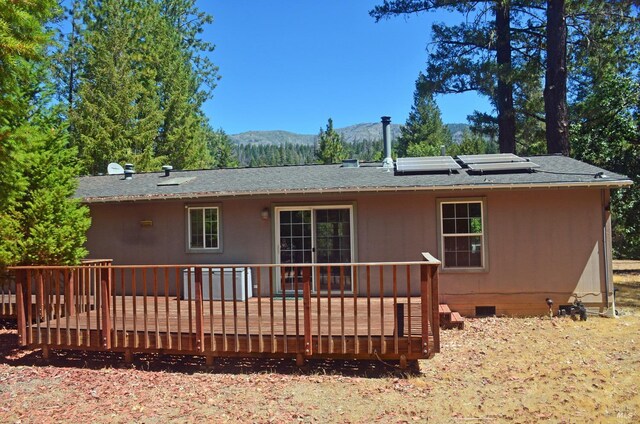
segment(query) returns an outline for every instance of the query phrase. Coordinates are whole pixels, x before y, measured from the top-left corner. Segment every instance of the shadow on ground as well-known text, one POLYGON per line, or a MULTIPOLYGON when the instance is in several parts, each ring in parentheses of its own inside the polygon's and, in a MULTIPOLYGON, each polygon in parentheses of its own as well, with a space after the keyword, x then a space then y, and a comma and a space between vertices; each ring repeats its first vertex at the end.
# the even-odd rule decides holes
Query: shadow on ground
POLYGON ((216 358, 213 367, 206 366, 204 357, 181 355, 170 355, 141 353, 135 354, 133 363, 129 364, 125 362, 123 353, 115 352, 102 352, 71 350, 51 350, 49 359, 43 359, 41 350, 19 347, 15 320, 0 320, 0 363, 12 366, 52 366, 64 368, 84 368, 93 369, 116 368, 129 368, 141 370, 189 374, 198 373, 229 374, 273 373, 297 375, 335 375, 370 378, 407 377, 420 374, 416 366, 400 371, 397 362, 384 362, 376 360, 332 360, 308 359, 304 367, 298 367, 292 358, 277 359, 263 358, 216 358))

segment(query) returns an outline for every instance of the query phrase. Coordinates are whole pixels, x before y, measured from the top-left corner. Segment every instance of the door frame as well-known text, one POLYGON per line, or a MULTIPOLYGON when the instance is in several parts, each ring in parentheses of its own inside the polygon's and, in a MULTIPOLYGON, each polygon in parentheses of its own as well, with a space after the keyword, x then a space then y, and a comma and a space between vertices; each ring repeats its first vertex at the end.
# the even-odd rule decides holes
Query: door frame
MULTIPOLYGON (((355 237, 357 233, 355 225, 355 202, 349 203, 291 204, 273 205, 272 212, 274 226, 272 246, 274 250, 274 264, 279 265, 275 268, 277 280, 280 278, 281 253, 280 248, 280 211, 311 211, 311 218, 312 265, 318 264, 316 254, 316 243, 315 210, 340 209, 349 209, 350 239, 350 249, 351 263, 356 262, 356 248, 355 237)), ((312 272, 311 280, 311 292, 315 294, 318 293, 315 280, 315 272, 312 272)), ((351 289, 344 292, 351 294, 356 290, 355 281, 351 275, 351 289)), ((276 284, 275 290, 277 294, 283 294, 279 284, 276 284)), ((329 290, 321 290, 319 294, 326 294, 329 290)), ((291 292, 285 290, 285 294, 291 292)))

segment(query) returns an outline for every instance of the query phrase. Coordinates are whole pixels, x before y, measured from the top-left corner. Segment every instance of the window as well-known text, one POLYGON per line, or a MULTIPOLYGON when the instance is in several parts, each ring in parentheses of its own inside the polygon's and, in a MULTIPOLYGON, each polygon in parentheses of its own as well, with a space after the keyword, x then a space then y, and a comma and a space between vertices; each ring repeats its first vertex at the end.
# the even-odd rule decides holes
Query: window
POLYGON ((444 259, 443 268, 485 268, 483 205, 483 200, 471 201, 440 201, 440 208, 441 226, 440 230, 441 238, 441 255, 444 259))
POLYGON ((208 251, 220 250, 220 230, 219 207, 188 207, 188 250, 193 251, 208 251))

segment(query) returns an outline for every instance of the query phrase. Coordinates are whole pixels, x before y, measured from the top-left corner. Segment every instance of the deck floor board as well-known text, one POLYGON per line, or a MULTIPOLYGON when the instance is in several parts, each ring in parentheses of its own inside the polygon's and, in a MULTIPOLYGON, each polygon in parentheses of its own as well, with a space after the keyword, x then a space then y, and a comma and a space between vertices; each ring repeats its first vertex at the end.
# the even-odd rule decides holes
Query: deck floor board
MULTIPOLYGON (((234 301, 205 300, 203 309, 204 321, 204 333, 209 334, 223 334, 235 334, 257 334, 270 335, 272 320, 274 335, 283 335, 285 331, 290 336, 296 334, 296 318, 298 322, 298 333, 302 333, 303 325, 304 308, 302 300, 297 301, 297 315, 295 299, 273 298, 273 316, 271 316, 271 299, 254 297, 245 302, 237 301, 236 306, 237 315, 234 316, 234 301)), ((159 298, 157 304, 151 295, 146 298, 146 314, 144 296, 125 296, 123 310, 123 297, 119 296, 111 301, 112 329, 119 331, 133 331, 135 325, 136 331, 144 331, 145 327, 148 333, 163 332, 178 332, 178 326, 183 333, 188 333, 190 323, 193 331, 195 327, 195 302, 169 297, 168 306, 164 298, 159 298), (191 315, 188 313, 191 302, 191 315)), ((344 325, 341 299, 320 298, 320 306, 315 298, 311 305, 312 335, 328 335, 330 326, 332 335, 341 337, 343 324, 345 336, 359 335, 364 336, 368 335, 367 310, 367 300, 347 298, 344 302, 344 325), (354 302, 357 306, 357 318, 354 308, 354 302)), ((394 303, 392 298, 375 298, 370 301, 371 316, 370 331, 372 336, 393 336, 396 327, 394 317, 394 303), (385 312, 382 320, 380 315, 381 311, 385 312)), ((96 308, 67 317, 61 311, 60 327, 67 329, 99 329, 98 312, 96 308)), ((407 335, 409 328, 413 336, 419 336, 421 332, 421 307, 420 298, 411 298, 411 325, 405 297, 397 302, 404 305, 403 335, 407 335)), ((50 306, 54 312, 52 319, 40 321, 40 326, 49 325, 51 329, 57 329, 58 323, 55 315, 56 303, 50 306)))

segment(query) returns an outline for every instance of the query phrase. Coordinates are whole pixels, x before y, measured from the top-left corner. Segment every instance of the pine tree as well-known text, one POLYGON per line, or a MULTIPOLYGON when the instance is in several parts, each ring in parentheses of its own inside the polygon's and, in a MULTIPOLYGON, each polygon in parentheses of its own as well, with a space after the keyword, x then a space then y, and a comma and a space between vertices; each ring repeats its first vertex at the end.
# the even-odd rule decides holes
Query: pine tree
POLYGON ((546 46, 546 69, 544 95, 546 126, 546 135, 547 149, 549 153, 561 153, 568 156, 570 152, 569 141, 569 129, 567 99, 567 27, 565 5, 565 0, 547 0, 546 46))
POLYGON ((19 247, 15 241, 20 239, 20 223, 18 219, 21 193, 26 189, 26 182, 20 172, 19 155, 25 141, 18 136, 28 122, 28 112, 32 109, 29 88, 35 76, 34 64, 40 57, 43 47, 50 37, 43 25, 54 16, 55 1, 47 0, 35 1, 28 4, 21 4, 5 0, 0 0, 0 269, 7 265, 16 263, 20 257, 19 247))
MULTIPOLYGON (((480 125, 496 127, 501 152, 516 152, 516 111, 514 105, 514 84, 513 75, 518 59, 514 54, 520 54, 524 49, 514 48, 517 43, 516 25, 523 8, 521 3, 515 5, 509 0, 491 0, 479 1, 457 0, 405 0, 391 1, 385 0, 382 5, 376 6, 369 14, 377 20, 393 16, 441 10, 459 13, 466 17, 474 16, 457 25, 433 24, 432 29, 432 38, 435 49, 430 52, 422 92, 439 94, 456 93, 474 90, 490 98, 497 111, 497 117, 484 114, 474 115, 480 125)), ((529 31, 530 38, 536 31, 529 31)))
POLYGON ((209 98, 218 78, 217 69, 204 54, 212 50, 213 46, 199 39, 203 26, 211 22, 211 17, 199 11, 192 0, 145 0, 141 1, 89 0, 83 5, 73 4, 72 29, 65 51, 60 54, 64 69, 59 71, 59 97, 68 107, 73 144, 79 148, 85 172, 92 173, 104 172, 109 162, 133 162, 138 170, 155 170, 165 163, 180 169, 206 168, 213 164, 207 145, 211 130, 201 109, 204 101, 209 98))
POLYGON ((485 139, 480 134, 474 133, 468 129, 466 129, 463 134, 462 140, 458 148, 457 154, 471 155, 488 153, 487 148, 487 143, 485 139))
POLYGON ((232 168, 238 166, 238 160, 234 151, 230 137, 229 137, 222 128, 215 131, 211 130, 209 133, 208 144, 208 149, 212 158, 213 158, 214 166, 221 168, 232 168))
MULTIPOLYGON (((397 141, 397 148, 398 156, 433 156, 440 155, 442 145, 449 151, 453 146, 451 135, 448 129, 442 122, 440 111, 432 95, 423 95, 420 90, 416 89, 414 93, 414 101, 409 115, 405 124, 401 129, 401 134, 397 141)), ((418 85, 423 77, 422 74, 418 80, 418 85)))
POLYGON ((26 181, 26 188, 18 198, 20 206, 16 208, 21 234, 17 241, 19 251, 18 262, 22 264, 75 264, 88 254, 84 246, 90 223, 88 208, 80 205, 77 199, 71 199, 77 186, 77 153, 75 149, 69 148, 66 135, 62 130, 49 126, 57 123, 43 120, 35 124, 23 127, 16 136, 24 146, 18 158, 22 168, 21 176, 26 181))
POLYGON ((625 189, 612 191, 613 237, 614 254, 621 258, 640 258, 640 95, 640 81, 638 77, 640 70, 640 52, 637 47, 640 42, 640 27, 638 23, 638 9, 632 9, 630 5, 619 4, 615 12, 610 9, 613 5, 602 0, 594 0, 588 3, 590 13, 583 23, 582 30, 585 35, 582 42, 573 44, 570 87, 574 90, 574 98, 570 105, 571 126, 570 135, 572 152, 577 158, 612 171, 626 175, 634 181, 634 185, 625 189), (618 19, 611 19, 614 14, 618 19))
POLYGON ((61 264, 76 263, 87 253, 83 247, 90 222, 87 208, 70 199, 74 192, 76 183, 75 150, 68 148, 64 125, 57 118, 58 114, 50 103, 51 98, 47 81, 51 80, 50 67, 43 54, 51 36, 44 26, 56 16, 58 4, 54 1, 35 1, 27 3, 0 2, 0 39, 5 45, 0 50, 0 62, 4 66, 0 75, 0 97, 2 104, 0 111, 0 188, 0 267, 13 264, 61 264))
POLYGON ((83 35, 83 41, 87 46, 85 67, 80 75, 76 103, 72 108, 70 119, 73 130, 73 144, 77 147, 86 172, 93 174, 105 172, 109 162, 133 162, 138 170, 151 169, 160 165, 155 159, 154 143, 162 118, 158 93, 153 87, 157 74, 155 68, 145 66, 142 51, 135 52, 131 50, 146 34, 146 26, 151 18, 142 7, 133 3, 106 0, 97 5, 89 3, 88 7, 99 12, 88 25, 83 35))
POLYGON ((321 163, 326 164, 338 163, 347 157, 347 154, 342 136, 335 131, 333 127, 333 122, 331 118, 329 118, 327 123, 326 130, 320 129, 318 139, 319 148, 316 154, 317 158, 321 163))

